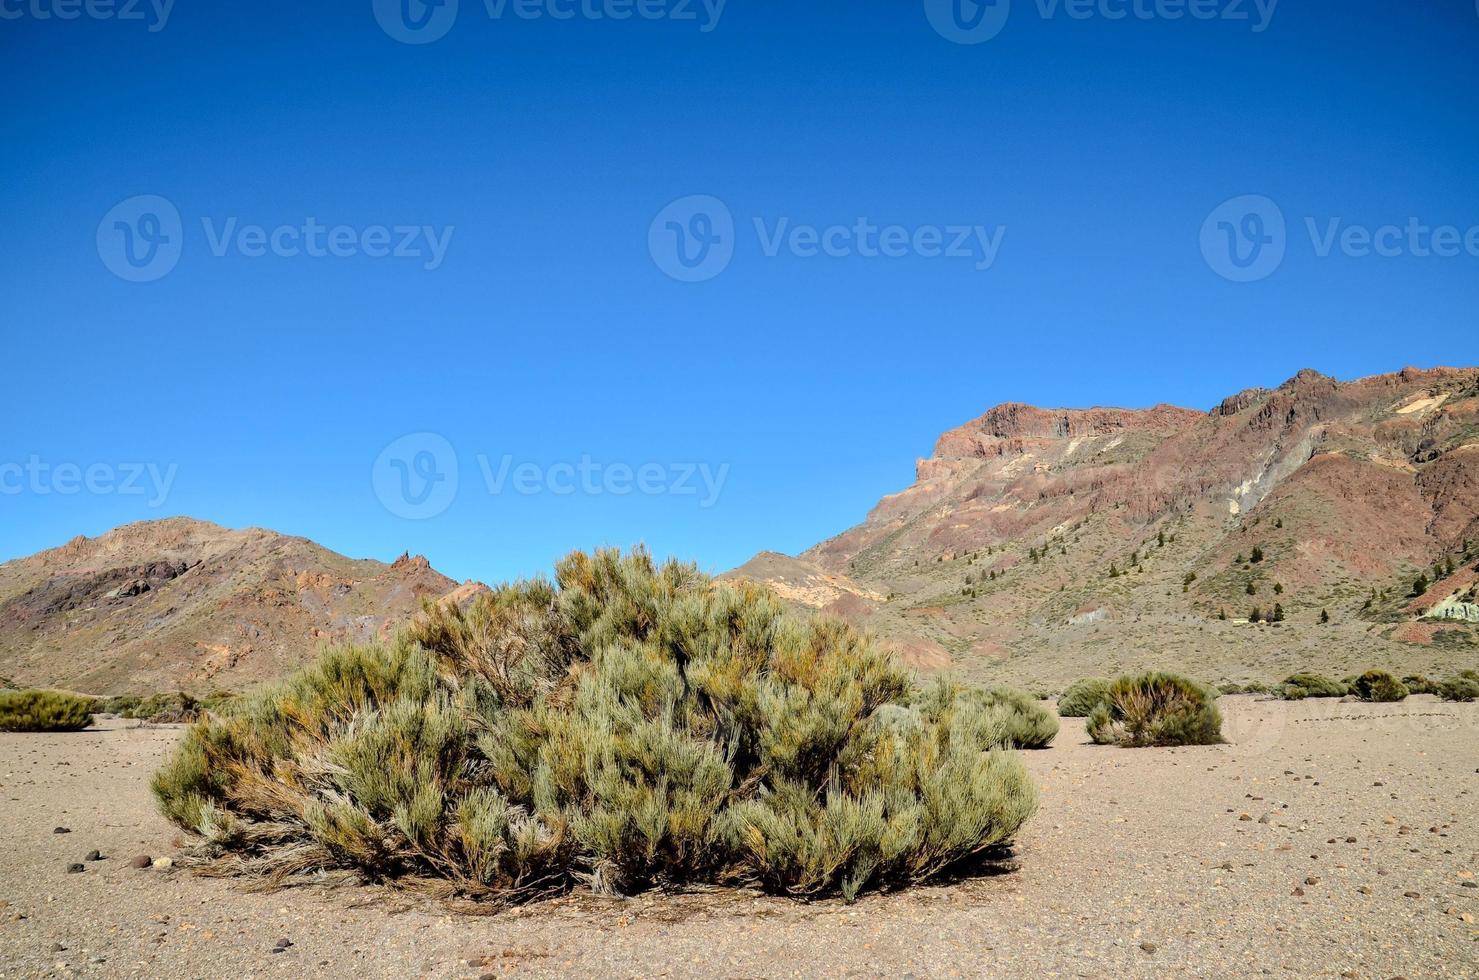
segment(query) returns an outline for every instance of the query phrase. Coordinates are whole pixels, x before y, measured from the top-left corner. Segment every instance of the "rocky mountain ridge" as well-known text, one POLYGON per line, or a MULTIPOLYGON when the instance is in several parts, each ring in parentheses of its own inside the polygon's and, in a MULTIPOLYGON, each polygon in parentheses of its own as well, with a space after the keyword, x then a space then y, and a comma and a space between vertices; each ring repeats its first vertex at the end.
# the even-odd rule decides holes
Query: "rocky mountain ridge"
POLYGON ((1273 389, 1248 388, 1204 412, 1161 404, 1149 409, 1044 409, 1008 402, 940 436, 909 487, 883 498, 862 523, 791 558, 765 553, 730 574, 769 583, 797 603, 837 613, 894 639, 912 660, 978 675, 1048 685, 1073 674, 1110 672, 1117 664, 1178 665, 1231 676, 1300 667, 1301 662, 1417 664, 1479 657, 1468 618, 1466 570, 1479 555, 1479 369, 1411 369, 1345 383, 1308 369, 1273 389), (1262 620, 1277 607, 1282 618, 1274 627, 1250 625, 1256 606, 1262 620), (1420 597, 1405 594, 1420 573, 1433 582, 1420 597), (823 581, 829 588, 809 591, 797 584, 823 581))

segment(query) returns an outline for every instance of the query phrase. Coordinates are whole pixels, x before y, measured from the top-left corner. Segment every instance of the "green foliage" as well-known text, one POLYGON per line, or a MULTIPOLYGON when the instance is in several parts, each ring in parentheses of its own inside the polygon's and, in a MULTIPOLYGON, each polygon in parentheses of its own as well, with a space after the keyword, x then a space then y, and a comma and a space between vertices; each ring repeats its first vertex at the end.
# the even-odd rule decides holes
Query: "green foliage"
POLYGON ((91 698, 59 691, 30 689, 0 693, 0 731, 13 732, 49 732, 82 730, 90 725, 94 702, 91 698))
POLYGON ((1220 713, 1216 705, 1216 692, 1187 678, 1172 673, 1152 672, 1147 674, 1120 677, 1111 683, 1106 699, 1091 711, 1086 724, 1087 732, 1095 743, 1133 747, 1215 744, 1222 742, 1220 713))
POLYGON ((788 894, 857 893, 920 881, 1010 840, 1037 807, 1032 783, 1010 745, 1047 744, 1057 723, 1019 693, 973 690, 945 680, 918 691, 882 649, 838 620, 797 618, 763 587, 713 582, 690 565, 611 551, 572 554, 557 565, 555 578, 503 585, 464 610, 433 605, 391 646, 331 648, 306 670, 195 724, 152 785, 165 816, 204 837, 209 852, 234 868, 278 883, 300 873, 351 873, 439 896, 506 901, 562 891, 584 881, 603 893, 696 883, 750 883, 788 894))
POLYGON ((1406 686, 1410 694, 1437 694, 1439 689, 1439 683, 1431 680, 1423 675, 1409 675, 1402 678, 1402 684, 1406 686))
POLYGON ((192 696, 183 692, 167 692, 147 696, 131 695, 122 695, 101 699, 98 710, 124 718, 159 724, 191 722, 199 718, 203 705, 192 696))
POLYGON ((1446 701, 1467 702, 1479 699, 1479 674, 1473 671, 1464 671, 1447 679, 1437 686, 1436 693, 1446 701))
POLYGON ((1381 670, 1370 670, 1357 677, 1352 686, 1352 693, 1362 701, 1373 702, 1396 702, 1405 699, 1409 693, 1409 689, 1400 681, 1388 672, 1381 670))
POLYGON ((1301 672, 1292 675, 1284 680, 1277 690, 1281 697, 1286 700, 1299 700, 1310 698, 1344 697, 1348 692, 1347 685, 1321 674, 1310 672, 1301 672))
POLYGON ((1093 709, 1107 698, 1111 682, 1107 679, 1095 678, 1085 678, 1076 682, 1068 688, 1058 701, 1057 710, 1060 717, 1087 717, 1093 709))
POLYGON ((1056 736, 1060 727, 1058 718, 1025 692, 1010 688, 973 688, 945 680, 938 680, 912 694, 908 703, 928 719, 940 720, 946 710, 973 712, 972 726, 978 732, 977 741, 985 748, 1041 749, 1048 747, 1056 736))
POLYGON ((1260 546, 1254 546, 1249 559, 1250 563, 1256 564, 1262 562, 1264 559, 1264 553, 1260 546))

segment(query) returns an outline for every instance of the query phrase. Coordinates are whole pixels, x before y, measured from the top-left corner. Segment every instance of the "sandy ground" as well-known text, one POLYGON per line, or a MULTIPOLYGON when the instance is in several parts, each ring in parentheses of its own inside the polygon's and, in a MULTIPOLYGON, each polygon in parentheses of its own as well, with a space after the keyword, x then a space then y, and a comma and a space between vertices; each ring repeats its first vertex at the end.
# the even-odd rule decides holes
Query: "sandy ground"
POLYGON ((1479 704, 1445 704, 1423 696, 1398 705, 1321 702, 1287 703, 1222 698, 1231 745, 1181 750, 1124 750, 1086 745, 1080 723, 1068 720, 1055 748, 1026 755, 1043 792, 1043 808, 1019 841, 1016 871, 858 901, 802 903, 750 894, 651 895, 625 901, 576 896, 487 917, 458 916, 372 888, 307 888, 253 895, 226 881, 128 865, 134 855, 170 856, 178 835, 151 808, 147 777, 178 736, 178 729, 104 720, 99 729, 68 735, 0 735, 0 976, 294 977, 669 976, 716 978, 804 976, 1182 976, 1479 977, 1479 828, 1479 704), (95 848, 105 860, 83 860, 95 848))

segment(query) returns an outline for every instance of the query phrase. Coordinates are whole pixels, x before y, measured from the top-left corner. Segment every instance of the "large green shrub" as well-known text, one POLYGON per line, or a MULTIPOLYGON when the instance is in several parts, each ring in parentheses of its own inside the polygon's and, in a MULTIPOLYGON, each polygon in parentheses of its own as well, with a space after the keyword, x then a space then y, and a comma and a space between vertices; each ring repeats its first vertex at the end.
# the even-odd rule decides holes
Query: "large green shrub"
POLYGON ((1370 670, 1359 676, 1352 686, 1352 691, 1360 700, 1370 702, 1396 702, 1404 700, 1409 694, 1408 688, 1400 681, 1388 672, 1381 670, 1370 670))
POLYGON ((1310 672, 1300 672, 1287 677, 1278 688, 1278 692, 1284 700, 1299 700, 1310 698, 1344 697, 1348 692, 1347 685, 1321 674, 1310 672))
POLYGON ((952 684, 914 693, 907 675, 867 638, 837 620, 796 618, 765 588, 714 582, 683 563, 655 566, 646 553, 574 553, 557 565, 555 580, 503 585, 467 610, 435 605, 390 647, 335 648, 297 675, 196 724, 153 784, 167 817, 204 836, 207 852, 232 869, 278 881, 299 873, 353 874, 445 897, 508 900, 565 890, 579 881, 607 893, 697 882, 751 883, 790 894, 858 891, 916 882, 1010 840, 1036 807, 1034 790, 1017 755, 994 746, 1008 739, 1013 713, 952 684))
POLYGON ((1085 725, 1093 742, 1131 747, 1213 744, 1222 742, 1220 713, 1216 705, 1216 692, 1177 674, 1153 672, 1140 675, 1119 677, 1111 683, 1106 699, 1091 711, 1085 725))
POLYGON ((91 724, 94 699, 64 692, 45 690, 20 690, 0 693, 0 731, 25 732, 79 731, 91 724))
POLYGON ((1071 685, 1058 700, 1057 711, 1060 717, 1087 717, 1095 707, 1106 699, 1111 683, 1108 679, 1094 678, 1084 678, 1071 685))

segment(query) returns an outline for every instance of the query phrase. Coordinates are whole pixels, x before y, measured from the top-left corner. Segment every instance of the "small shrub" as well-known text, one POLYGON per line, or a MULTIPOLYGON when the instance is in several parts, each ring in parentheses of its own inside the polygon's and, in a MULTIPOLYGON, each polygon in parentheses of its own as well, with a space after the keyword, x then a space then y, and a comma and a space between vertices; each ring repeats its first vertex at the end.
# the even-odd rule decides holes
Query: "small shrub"
POLYGON ((1440 686, 1439 682, 1433 681, 1423 675, 1409 675, 1402 678, 1402 684, 1408 688, 1410 694, 1438 694, 1440 686))
POLYGON ((99 699, 97 710, 101 713, 110 714, 122 717, 129 717, 128 713, 136 710, 143 698, 137 695, 117 695, 99 699))
POLYGON ((1288 700, 1299 700, 1310 698, 1344 697, 1348 692, 1347 685, 1320 674, 1309 672, 1300 672, 1286 678, 1276 691, 1282 698, 1288 700))
POLYGON ((1459 702, 1468 702, 1479 699, 1479 678, 1463 675, 1475 673, 1468 671, 1449 678, 1439 684, 1436 692, 1445 700, 1459 702))
POLYGON ((15 732, 81 731, 90 725, 94 699, 64 692, 33 689, 0 693, 0 731, 15 732))
POLYGON ((1111 683, 1106 699, 1092 710, 1085 726, 1094 743, 1133 747, 1215 744, 1222 742, 1220 713, 1216 705, 1216 692, 1177 674, 1154 672, 1141 675, 1123 676, 1111 683))
POLYGON ((1071 685, 1060 698, 1057 705, 1057 710, 1060 717, 1087 717, 1095 707, 1107 698, 1111 682, 1107 679, 1095 678, 1084 678, 1071 685))
POLYGON ((1381 670, 1370 670, 1357 677, 1352 687, 1352 691, 1360 700, 1370 702, 1397 702, 1407 698, 1409 689, 1400 681, 1388 672, 1381 670))
POLYGON ((184 723, 196 720, 201 712, 201 704, 193 697, 183 691, 157 694, 142 698, 130 695, 120 696, 117 709, 112 712, 121 717, 156 724, 184 723))
POLYGON ((904 671, 868 637, 837 620, 798 617, 762 586, 716 582, 685 563, 657 564, 642 551, 574 553, 557 564, 555 580, 508 584, 480 597, 468 610, 434 604, 391 645, 331 649, 299 673, 193 725, 152 786, 165 816, 204 838, 205 853, 236 872, 280 884, 299 874, 379 880, 438 897, 505 902, 568 890, 583 882, 606 894, 695 883, 748 883, 786 894, 857 893, 922 881, 1009 841, 1036 808, 1035 791, 1019 756, 998 746, 1028 741, 1036 727, 1015 696, 940 682, 917 692, 904 671))

